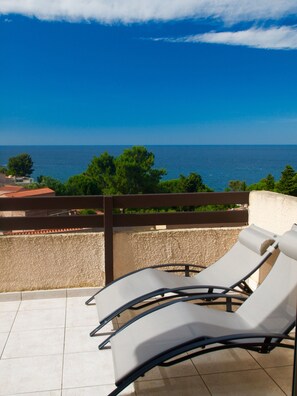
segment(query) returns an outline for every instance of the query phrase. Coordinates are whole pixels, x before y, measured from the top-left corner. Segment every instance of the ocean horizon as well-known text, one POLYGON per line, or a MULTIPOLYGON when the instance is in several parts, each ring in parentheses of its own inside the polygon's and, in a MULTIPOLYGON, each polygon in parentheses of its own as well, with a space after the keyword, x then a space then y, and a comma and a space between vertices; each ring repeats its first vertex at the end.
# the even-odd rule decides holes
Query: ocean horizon
MULTIPOLYGON (((164 168, 167 172, 163 180, 178 178, 182 174, 186 176, 191 172, 195 172, 201 175, 205 184, 216 191, 222 191, 227 187, 230 180, 240 180, 250 184, 255 183, 271 173, 277 181, 286 165, 290 165, 297 171, 297 145, 142 145, 155 154, 155 168, 164 168)), ((83 173, 94 156, 98 156, 107 151, 110 155, 117 156, 121 154, 125 148, 129 148, 133 145, 6 145, 0 147, 0 165, 5 167, 9 158, 25 152, 31 155, 34 165, 34 170, 32 177, 36 179, 39 175, 50 176, 64 182, 71 176, 83 173)))

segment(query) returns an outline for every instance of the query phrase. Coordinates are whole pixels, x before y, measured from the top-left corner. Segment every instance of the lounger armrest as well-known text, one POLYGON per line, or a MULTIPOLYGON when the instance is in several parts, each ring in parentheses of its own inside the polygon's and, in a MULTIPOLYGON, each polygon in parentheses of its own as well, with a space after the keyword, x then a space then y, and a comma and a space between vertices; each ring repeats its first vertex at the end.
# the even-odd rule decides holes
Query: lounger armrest
POLYGON ((164 268, 166 272, 175 272, 175 273, 179 272, 183 272, 186 277, 189 277, 191 273, 198 273, 202 270, 206 268, 205 266, 193 264, 185 263, 170 263, 166 264, 162 264, 154 265, 147 268, 159 269, 164 268))
MULTIPOLYGON (((247 298, 247 297, 246 293, 237 292, 237 294, 216 293, 204 295, 207 296, 207 300, 208 301, 196 303, 199 305, 225 305, 226 311, 229 312, 233 312, 233 306, 237 306, 242 304, 247 298)), ((203 300, 203 299, 202 295, 198 295, 196 296, 189 296, 181 299, 181 301, 188 302, 188 301, 203 300)))
POLYGON ((184 290, 186 292, 188 291, 197 290, 197 293, 184 293, 188 295, 190 294, 195 296, 198 298, 207 298, 211 295, 213 295, 219 297, 224 295, 227 293, 232 293, 239 294, 239 293, 247 297, 251 294, 244 291, 233 288, 223 286, 215 285, 192 285, 190 286, 184 286, 175 288, 167 289, 166 288, 166 293, 178 293, 182 294, 184 290), (214 292, 214 290, 218 290, 220 292, 214 292), (199 290, 203 291, 199 293, 199 290), (204 291, 207 289, 207 292, 204 291))

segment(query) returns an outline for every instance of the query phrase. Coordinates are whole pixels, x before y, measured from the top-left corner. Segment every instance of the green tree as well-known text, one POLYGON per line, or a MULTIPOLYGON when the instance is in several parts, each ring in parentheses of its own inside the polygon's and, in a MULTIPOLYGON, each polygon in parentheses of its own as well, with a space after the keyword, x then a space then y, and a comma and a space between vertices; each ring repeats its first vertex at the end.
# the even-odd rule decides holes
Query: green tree
POLYGON ((115 161, 116 170, 114 182, 115 181, 114 187, 115 187, 117 193, 124 194, 153 193, 157 192, 159 187, 159 183, 162 177, 167 172, 163 169, 153 169, 154 163, 154 154, 142 146, 135 146, 130 149, 126 149, 121 155, 117 157, 115 161))
POLYGON ((85 174, 81 174, 70 177, 65 185, 65 187, 67 195, 99 195, 102 193, 98 186, 98 185, 95 179, 85 174))
POLYGON ((202 192, 211 191, 203 182, 202 178, 199 174, 192 172, 192 174, 191 172, 187 178, 183 175, 180 176, 180 180, 181 184, 182 192, 202 192))
POLYGON ((25 153, 9 158, 8 165, 8 173, 13 176, 18 176, 23 177, 30 176, 34 170, 33 167, 33 163, 32 159, 30 155, 26 153, 25 153))
POLYGON ((212 191, 208 186, 204 184, 202 178, 199 174, 193 172, 186 176, 182 175, 177 179, 173 179, 160 182, 159 187, 159 192, 166 193, 170 193, 205 192, 210 192, 212 191))
POLYGON ((6 175, 8 171, 6 167, 2 166, 0 166, 0 172, 1 174, 5 174, 6 175))
POLYGON ((92 178, 92 183, 95 182, 97 186, 96 194, 100 193, 101 194, 110 194, 114 193, 114 179, 116 171, 115 161, 114 157, 110 155, 106 152, 105 152, 98 157, 94 157, 88 167, 84 175, 88 177, 88 183, 91 183, 92 178))
POLYGON ((176 179, 172 179, 168 180, 160 181, 158 189, 159 194, 160 193, 180 193, 182 192, 182 188, 180 178, 176 179))
POLYGON ((289 195, 297 195, 297 178, 296 173, 292 166, 288 165, 287 165, 283 171, 282 171, 280 180, 279 181, 276 185, 276 190, 281 193, 289 195))
POLYGON ((275 181, 274 177, 270 174, 268 174, 266 178, 260 180, 259 182, 249 185, 247 189, 250 191, 257 190, 274 191, 275 187, 275 181))
POLYGON ((247 186, 245 181, 235 180, 234 180, 229 181, 229 182, 227 190, 230 191, 245 191, 247 190, 247 186))
POLYGON ((31 186, 34 188, 47 187, 55 191, 56 195, 59 196, 66 195, 66 191, 64 183, 56 179, 49 176, 44 176, 42 175, 37 178, 37 183, 35 183, 31 186))

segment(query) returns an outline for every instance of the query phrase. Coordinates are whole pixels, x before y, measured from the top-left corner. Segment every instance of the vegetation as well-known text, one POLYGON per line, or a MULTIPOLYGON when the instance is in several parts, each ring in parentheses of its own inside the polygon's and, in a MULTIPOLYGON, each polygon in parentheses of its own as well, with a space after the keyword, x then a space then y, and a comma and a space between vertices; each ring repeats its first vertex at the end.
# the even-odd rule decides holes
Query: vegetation
POLYGON ((180 193, 203 192, 209 192, 213 191, 207 186, 203 183, 202 177, 198 174, 193 172, 188 176, 180 175, 179 179, 174 179, 160 182, 159 187, 159 192, 166 193, 180 193))
POLYGON ((31 156, 28 154, 24 153, 10 158, 9 159, 7 168, 6 173, 13 176, 23 177, 27 177, 31 175, 34 171, 33 166, 33 162, 31 156))
MULTIPOLYGON (((155 155, 142 146, 135 146, 125 150, 118 157, 114 157, 106 152, 92 159, 86 170, 81 174, 70 177, 65 183, 48 176, 39 176, 36 183, 31 184, 29 188, 49 187, 55 191, 57 195, 105 195, 159 193, 176 193, 209 192, 213 191, 203 182, 202 178, 198 173, 192 172, 187 176, 183 175, 176 179, 162 181, 162 177, 166 174, 166 169, 154 169, 155 155)), ((261 190, 272 191, 290 195, 297 196, 297 172, 288 164, 282 172, 280 178, 277 182, 273 175, 269 174, 258 182, 247 186, 245 181, 231 179, 225 191, 244 191, 261 190)), ((33 162, 29 154, 24 153, 9 159, 7 168, 1 167, 0 172, 17 176, 30 176, 33 171, 33 162)), ((212 210, 223 208, 211 206, 212 210)), ((204 206, 194 210, 205 210, 204 206)), ((188 208, 174 208, 174 210, 180 210, 188 208)))
POLYGON ((242 191, 263 190, 282 193, 288 195, 297 196, 297 173, 291 165, 287 165, 281 173, 281 177, 279 181, 275 181, 274 177, 270 174, 266 175, 268 176, 257 183, 247 186, 245 182, 237 180, 235 181, 230 181, 228 191, 242 191))

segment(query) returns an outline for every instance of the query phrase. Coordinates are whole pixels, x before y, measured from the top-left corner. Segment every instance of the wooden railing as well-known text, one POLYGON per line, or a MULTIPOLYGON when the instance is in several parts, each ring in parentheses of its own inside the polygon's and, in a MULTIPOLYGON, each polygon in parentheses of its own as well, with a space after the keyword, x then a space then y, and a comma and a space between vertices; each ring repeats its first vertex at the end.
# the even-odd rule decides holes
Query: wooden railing
POLYGON ((99 208, 103 209, 103 215, 46 216, 30 217, 0 217, 0 231, 13 230, 76 228, 104 228, 106 285, 113 280, 113 233, 114 227, 127 227, 159 225, 192 225, 213 227, 218 226, 240 226, 248 224, 248 210, 243 208, 238 210, 205 211, 197 212, 193 211, 166 213, 125 213, 125 209, 145 209, 179 207, 191 207, 207 205, 249 204, 249 192, 223 192, 221 193, 199 193, 177 194, 156 194, 113 196, 78 196, 56 197, 12 198, 0 198, 0 211, 41 210, 72 209, 84 209, 99 208), (122 209, 122 213, 117 213, 118 209, 122 209))

